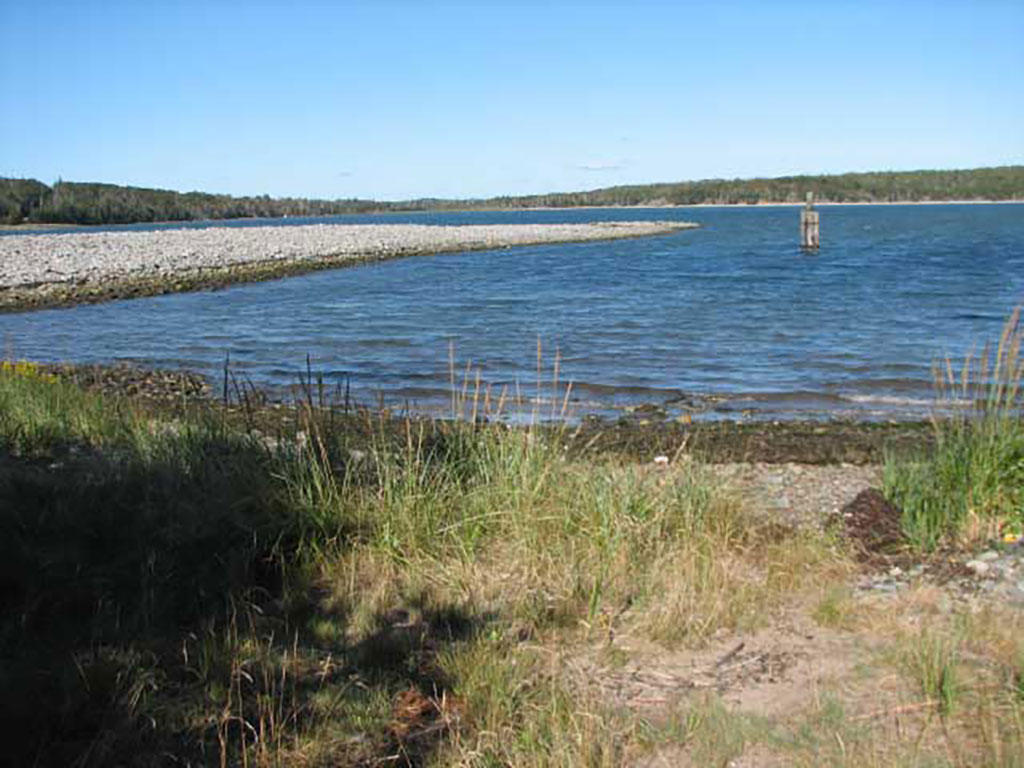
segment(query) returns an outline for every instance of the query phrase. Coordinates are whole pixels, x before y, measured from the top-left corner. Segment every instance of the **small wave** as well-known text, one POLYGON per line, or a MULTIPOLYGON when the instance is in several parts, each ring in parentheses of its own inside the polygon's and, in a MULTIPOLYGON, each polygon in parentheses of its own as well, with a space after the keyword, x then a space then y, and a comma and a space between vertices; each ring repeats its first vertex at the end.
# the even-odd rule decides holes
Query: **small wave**
POLYGON ((920 398, 892 395, 862 395, 851 394, 838 396, 841 400, 854 403, 868 405, 882 405, 906 407, 929 407, 935 404, 934 398, 920 398))
POLYGON ((390 390, 384 393, 388 398, 418 400, 424 399, 429 400, 450 400, 451 396, 450 390, 438 388, 408 386, 390 390))
POLYGON ((353 342, 357 347, 380 348, 409 348, 415 346, 413 340, 399 336, 392 336, 381 338, 371 338, 357 339, 353 342))
POLYGON ((866 378, 851 378, 843 380, 834 380, 826 382, 826 386, 836 389, 846 389, 851 388, 873 390, 886 390, 898 392, 919 393, 930 391, 932 387, 932 381, 924 379, 897 377, 870 377, 866 378))
POLYGON ((965 407, 972 405, 970 400, 954 399, 956 400, 929 398, 919 398, 890 395, 841 395, 842 399, 854 403, 868 405, 879 405, 897 407, 928 408, 942 408, 965 407))
POLYGON ((596 382, 588 382, 573 380, 573 391, 583 392, 598 396, 603 395, 608 396, 636 396, 651 399, 671 400, 683 397, 684 393, 676 389, 665 389, 640 385, 625 385, 603 384, 596 382))
POLYGON ((1001 315, 986 313, 976 313, 967 312, 963 313, 958 313, 953 315, 953 319, 960 320, 985 320, 997 322, 1003 322, 1007 319, 1001 315))
POLYGON ((838 403, 842 397, 829 392, 809 391, 797 391, 787 392, 772 392, 750 393, 728 396, 730 401, 746 400, 761 403, 781 403, 802 402, 825 403, 838 403))

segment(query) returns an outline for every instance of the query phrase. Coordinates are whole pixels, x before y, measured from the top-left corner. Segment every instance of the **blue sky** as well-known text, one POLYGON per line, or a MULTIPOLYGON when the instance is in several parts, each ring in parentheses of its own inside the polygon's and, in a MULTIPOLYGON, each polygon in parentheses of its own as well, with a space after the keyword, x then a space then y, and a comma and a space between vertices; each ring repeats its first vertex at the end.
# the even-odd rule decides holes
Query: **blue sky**
POLYGON ((279 196, 403 198, 488 196, 592 188, 616 184, 860 170, 972 167, 1024 163, 1024 1, 943 2, 769 2, 483 2, 225 2, 0 0, 0 176, 106 182, 176 189, 279 196))

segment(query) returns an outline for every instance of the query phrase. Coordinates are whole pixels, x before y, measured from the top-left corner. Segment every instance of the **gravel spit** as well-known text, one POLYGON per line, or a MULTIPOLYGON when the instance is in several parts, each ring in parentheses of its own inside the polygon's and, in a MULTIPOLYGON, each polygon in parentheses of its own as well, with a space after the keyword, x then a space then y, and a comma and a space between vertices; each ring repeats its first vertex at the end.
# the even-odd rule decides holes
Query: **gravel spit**
MULTIPOLYGON (((50 233, 39 235, 7 235, 0 237, 0 290, 34 288, 57 284, 97 283, 169 277, 172 291, 175 277, 207 270, 223 270, 244 265, 286 264, 292 272, 297 267, 337 266, 346 261, 374 260, 417 254, 487 249, 534 244, 604 240, 664 234, 697 225, 677 222, 602 222, 579 224, 532 224, 441 226, 398 224, 273 226, 74 233, 50 233)), ((244 270, 230 273, 238 280, 247 279, 244 270)))

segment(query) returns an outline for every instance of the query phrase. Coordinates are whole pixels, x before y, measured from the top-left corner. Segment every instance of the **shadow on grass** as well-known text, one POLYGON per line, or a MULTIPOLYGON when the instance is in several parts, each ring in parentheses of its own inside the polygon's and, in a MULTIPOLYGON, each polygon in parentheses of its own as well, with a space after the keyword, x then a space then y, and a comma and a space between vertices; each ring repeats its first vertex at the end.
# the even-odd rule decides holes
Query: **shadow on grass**
MULTIPOLYGON (((211 430, 168 438, 149 451, 114 444, 100 449, 71 443, 28 451, 0 447, 0 720, 10 735, 4 749, 10 765, 215 765, 243 763, 243 755, 283 754, 285 734, 312 732, 334 718, 330 764, 365 764, 396 752, 406 764, 419 764, 430 751, 432 740, 417 739, 415 750, 401 744, 418 725, 389 728, 395 696, 412 689, 434 698, 447 687, 431 658, 442 645, 468 636, 478 621, 456 609, 417 612, 416 621, 381 615, 378 632, 350 648, 345 640, 344 617, 330 616, 317 602, 302 553, 309 544, 309 528, 284 491, 273 454, 244 436, 211 430), (316 621, 340 623, 334 641, 325 641, 309 629, 316 621)), ((335 521, 333 541, 345 540, 345 521, 335 521)))

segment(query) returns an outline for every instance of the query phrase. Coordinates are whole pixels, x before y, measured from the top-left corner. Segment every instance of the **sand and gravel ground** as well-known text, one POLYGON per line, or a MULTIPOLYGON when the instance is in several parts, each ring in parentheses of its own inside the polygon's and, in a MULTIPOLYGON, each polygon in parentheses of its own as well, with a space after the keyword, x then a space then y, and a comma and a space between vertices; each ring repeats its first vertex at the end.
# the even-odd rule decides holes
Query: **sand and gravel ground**
MULTIPOLYGON (((703 647, 668 649, 625 627, 567 662, 568 675, 599 700, 634 713, 650 725, 656 745, 624 761, 630 766, 754 766, 1019 765, 1004 753, 1020 744, 1021 726, 1007 712, 1006 686, 1021 685, 1019 656, 1014 673, 1013 648, 1024 618, 1024 547, 1001 548, 991 544, 985 552, 950 552, 923 560, 903 555, 833 563, 834 569, 814 566, 816 578, 779 603, 766 621, 733 631, 720 631, 703 647), (922 677, 932 667, 956 675, 947 700, 922 687, 922 677), (993 721, 978 725, 979 712, 993 721)), ((713 473, 756 517, 817 536, 829 529, 842 540, 882 481, 881 465, 773 463, 755 461, 712 464, 713 473)))

